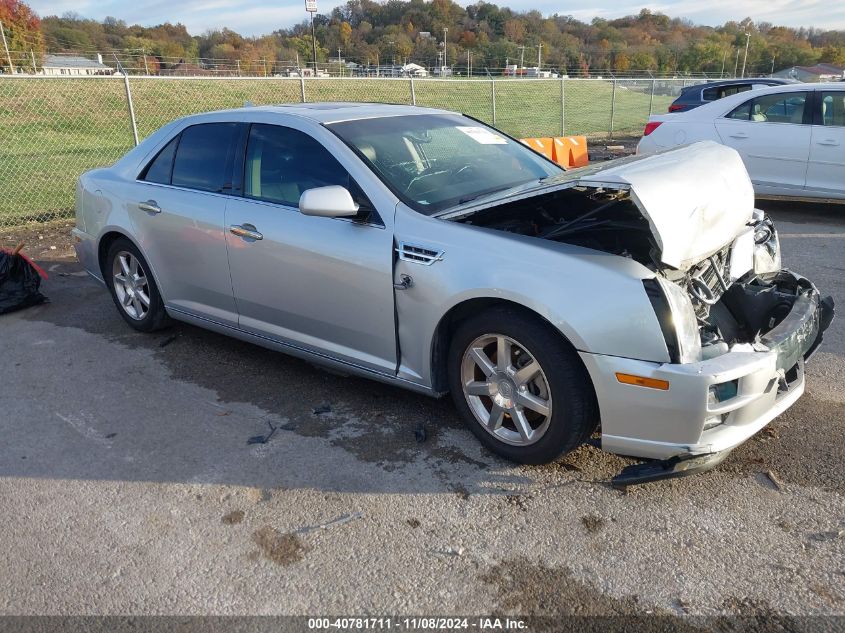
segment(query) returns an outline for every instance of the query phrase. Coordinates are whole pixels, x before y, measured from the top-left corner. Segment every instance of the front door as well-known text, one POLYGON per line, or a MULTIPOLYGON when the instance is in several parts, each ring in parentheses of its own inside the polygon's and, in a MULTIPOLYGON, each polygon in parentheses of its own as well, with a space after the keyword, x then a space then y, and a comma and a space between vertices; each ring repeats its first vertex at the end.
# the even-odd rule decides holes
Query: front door
POLYGON ((365 210, 370 205, 342 165, 315 139, 303 131, 277 125, 252 124, 247 142, 244 175, 244 197, 229 199, 226 210, 227 239, 231 276, 241 329, 392 376, 396 370, 396 344, 392 278, 393 238, 373 208, 369 216, 356 219, 303 216, 298 210, 299 197, 306 189, 330 185, 347 186, 365 210))

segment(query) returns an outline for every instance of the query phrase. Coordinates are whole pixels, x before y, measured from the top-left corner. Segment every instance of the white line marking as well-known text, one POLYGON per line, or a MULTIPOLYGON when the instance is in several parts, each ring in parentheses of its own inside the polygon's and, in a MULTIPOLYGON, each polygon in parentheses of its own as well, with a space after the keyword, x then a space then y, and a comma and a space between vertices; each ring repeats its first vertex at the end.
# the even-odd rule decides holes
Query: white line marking
POLYGON ((840 239, 845 238, 845 233, 795 233, 793 234, 779 233, 779 238, 823 238, 840 239))

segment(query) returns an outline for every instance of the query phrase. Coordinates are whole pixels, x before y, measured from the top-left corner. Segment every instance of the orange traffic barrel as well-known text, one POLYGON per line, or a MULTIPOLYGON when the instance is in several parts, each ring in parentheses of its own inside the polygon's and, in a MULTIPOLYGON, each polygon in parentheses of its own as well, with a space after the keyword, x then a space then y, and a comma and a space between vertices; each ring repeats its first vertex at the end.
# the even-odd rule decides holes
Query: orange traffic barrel
POLYGON ((570 137, 557 137, 553 139, 554 156, 553 160, 557 163, 565 167, 581 167, 587 165, 589 161, 588 157, 586 137, 582 136, 572 136, 570 137))
POLYGON ((570 164, 571 167, 580 167, 588 165, 589 161, 587 143, 586 137, 582 136, 572 136, 567 138, 569 144, 570 164))
POLYGON ((546 156, 549 160, 554 160, 553 138, 526 138, 524 139, 520 139, 523 143, 535 151, 546 156))

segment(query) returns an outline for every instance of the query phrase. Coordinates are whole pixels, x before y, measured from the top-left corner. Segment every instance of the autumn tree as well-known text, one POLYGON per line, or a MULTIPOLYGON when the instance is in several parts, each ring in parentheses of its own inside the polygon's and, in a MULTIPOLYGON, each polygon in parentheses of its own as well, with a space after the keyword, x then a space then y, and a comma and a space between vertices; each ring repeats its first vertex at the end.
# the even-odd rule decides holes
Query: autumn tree
MULTIPOLYGON (((31 58, 34 54, 39 61, 44 51, 44 42, 40 27, 40 20, 29 6, 18 0, 0 0, 0 22, 3 27, 13 66, 33 70, 31 58)), ((4 72, 14 72, 15 68, 9 68, 8 61, 4 54, 2 61, 4 72)))

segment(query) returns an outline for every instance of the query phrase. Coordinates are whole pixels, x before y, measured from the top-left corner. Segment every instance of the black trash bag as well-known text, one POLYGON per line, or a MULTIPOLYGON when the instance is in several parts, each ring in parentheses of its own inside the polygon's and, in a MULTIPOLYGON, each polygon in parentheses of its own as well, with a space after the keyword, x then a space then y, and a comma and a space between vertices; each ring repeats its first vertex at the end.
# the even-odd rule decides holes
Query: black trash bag
POLYGON ((42 276, 45 280, 47 277, 43 270, 21 253, 0 250, 0 315, 43 303, 47 300, 45 296, 39 292, 42 276))

